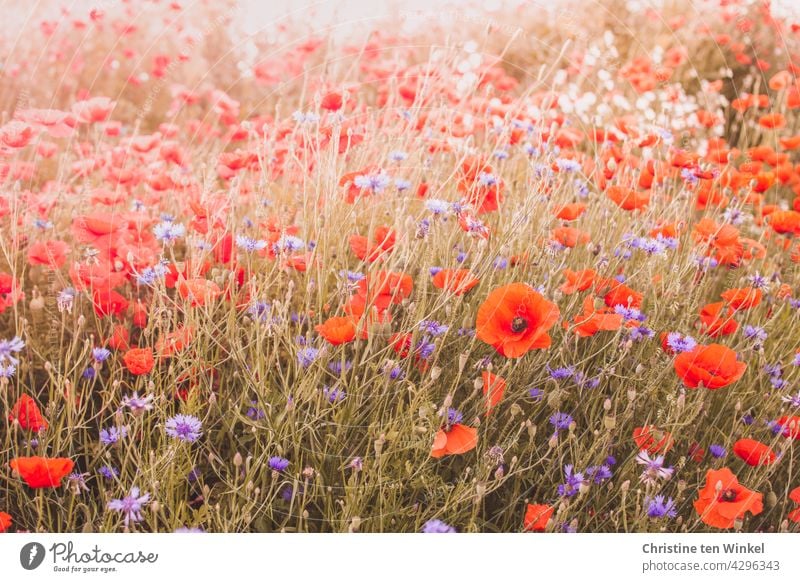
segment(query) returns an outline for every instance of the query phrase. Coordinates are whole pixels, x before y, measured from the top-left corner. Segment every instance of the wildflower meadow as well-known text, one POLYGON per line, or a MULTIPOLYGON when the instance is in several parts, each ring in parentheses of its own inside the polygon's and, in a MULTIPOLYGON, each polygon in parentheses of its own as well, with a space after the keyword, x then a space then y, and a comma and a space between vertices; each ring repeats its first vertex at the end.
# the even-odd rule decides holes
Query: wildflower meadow
POLYGON ((560 1, 457 2, 432 7, 386 3, 386 12, 318 26, 301 10, 254 25, 258 4, 225 0, 16 1, 4 3, 0 41, 0 532, 765 532, 797 532, 800 514, 800 16, 764 0, 560 1))

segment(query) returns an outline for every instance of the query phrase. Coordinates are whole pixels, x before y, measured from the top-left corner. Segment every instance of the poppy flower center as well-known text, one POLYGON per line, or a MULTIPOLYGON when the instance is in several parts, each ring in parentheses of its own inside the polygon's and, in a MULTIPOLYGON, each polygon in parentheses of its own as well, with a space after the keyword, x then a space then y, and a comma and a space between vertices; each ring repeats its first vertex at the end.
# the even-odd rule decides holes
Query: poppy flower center
POLYGON ((732 490, 733 489, 728 489, 723 492, 720 497, 720 500, 726 502, 732 502, 736 500, 737 495, 736 491, 732 490))
POLYGON ((524 318, 517 316, 512 320, 511 324, 511 328, 514 333, 518 333, 524 331, 529 325, 528 321, 524 318))

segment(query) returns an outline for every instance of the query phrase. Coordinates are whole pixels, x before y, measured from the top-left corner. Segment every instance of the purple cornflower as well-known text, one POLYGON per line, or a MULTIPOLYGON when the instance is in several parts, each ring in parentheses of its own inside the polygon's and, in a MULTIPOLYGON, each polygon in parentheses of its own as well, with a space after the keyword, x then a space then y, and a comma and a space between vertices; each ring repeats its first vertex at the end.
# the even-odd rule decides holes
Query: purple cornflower
POLYGON ((317 358, 319 356, 320 350, 309 346, 298 350, 297 355, 299 364, 304 368, 308 368, 317 358))
POLYGON ((134 414, 139 414, 153 409, 153 394, 150 394, 140 397, 136 391, 131 396, 127 396, 122 399, 122 405, 129 408, 134 414))
POLYGON ((180 223, 176 223, 170 220, 164 220, 153 228, 156 239, 164 243, 171 244, 185 235, 186 227, 180 223))
POLYGON ((587 476, 591 478, 594 484, 601 484, 612 477, 613 473, 611 469, 608 465, 602 464, 604 465, 592 466, 587 468, 585 472, 587 476))
POLYGON ((98 469, 98 473, 107 480, 111 480, 119 476, 119 471, 115 468, 106 464, 98 469))
POLYGON ((255 321, 263 323, 267 322, 268 316, 270 312, 270 303, 262 300, 256 300, 248 306, 246 313, 255 321))
POLYGON ((271 456, 268 461, 268 465, 270 469, 277 472, 281 472, 288 468, 289 464, 290 464, 289 460, 279 456, 271 456))
POLYGON ((565 482, 563 484, 559 484, 557 490, 559 496, 564 497, 570 497, 574 496, 579 492, 580 486, 584 484, 585 480, 582 473, 574 473, 572 465, 564 465, 565 482))
POLYGON ((564 380, 568 379, 572 377, 575 371, 574 367, 565 367, 553 369, 548 365, 546 369, 552 378, 557 381, 564 380))
POLYGON ((111 354, 111 351, 106 348, 102 347, 96 347, 92 349, 92 357, 95 362, 100 363, 104 362, 111 354))
POLYGON ((567 430, 574 420, 569 414, 561 412, 556 412, 550 417, 549 421, 551 425, 553 425, 557 432, 561 430, 567 430))
POLYGON ((202 435, 202 422, 196 417, 189 415, 178 414, 167 420, 165 424, 165 429, 167 434, 172 437, 182 441, 191 443, 197 441, 202 435))
POLYGON ((199 527, 191 527, 183 526, 174 530, 174 533, 206 533, 203 529, 199 527))
POLYGON ((458 410, 454 408, 448 408, 446 418, 447 416, 447 425, 450 426, 462 422, 463 418, 463 414, 458 410))
POLYGON ((786 403, 795 408, 800 408, 800 391, 795 395, 782 396, 782 401, 786 403))
POLYGON ((645 501, 648 502, 647 513, 649 518, 659 518, 666 517, 671 519, 677 516, 677 510, 674 500, 670 498, 665 499, 664 495, 656 495, 653 499, 645 501))
POLYGON ((344 389, 340 387, 336 386, 332 387, 326 386, 323 389, 323 394, 328 400, 331 404, 335 404, 342 401, 346 398, 346 393, 344 389))
POLYGON ((424 332, 434 337, 437 337, 447 332, 450 326, 435 321, 429 320, 424 320, 419 323, 420 329, 424 332))
POLYGON ((305 242, 298 237, 290 235, 282 235, 273 245, 272 247, 275 254, 279 254, 283 252, 291 253, 301 250, 305 248, 305 242))
POLYGON ((140 522, 143 518, 141 514, 142 509, 150 502, 151 495, 147 493, 140 495, 140 491, 138 487, 132 487, 128 496, 121 499, 114 499, 110 501, 107 506, 109 510, 122 512, 124 515, 124 524, 127 528, 130 522, 140 522))
POLYGON ((757 344, 761 344, 767 339, 767 335, 766 331, 762 328, 757 326, 746 325, 743 330, 743 334, 746 339, 752 341, 757 344))
POLYGON ((249 253, 262 250, 266 248, 268 244, 266 240, 255 239, 242 235, 236 235, 236 243, 237 247, 249 253))
POLYGON ((749 277, 748 278, 752 287, 756 289, 766 289, 769 285, 768 279, 762 276, 757 272, 749 277))
POLYGON ((448 524, 438 519, 431 519, 424 524, 422 529, 422 533, 456 533, 456 529, 448 524))
POLYGON ((405 373, 402 368, 397 366, 393 366, 389 371, 388 375, 390 379, 394 381, 401 380, 405 377, 405 373))
POLYGON ((435 215, 441 215, 446 214, 450 212, 450 206, 448 202, 440 199, 428 199, 425 204, 426 208, 435 215))
POLYGON ((15 367, 19 365, 19 361, 13 354, 19 353, 24 348, 25 344, 23 340, 17 336, 16 336, 10 340, 5 340, 7 339, 0 340, 0 364, 4 364, 8 362, 15 367))
POLYGON ((330 362, 327 366, 328 370, 335 375, 340 376, 344 373, 348 371, 352 368, 352 363, 350 360, 346 360, 343 362, 340 360, 335 360, 330 362))
POLYGON ((648 339, 654 337, 655 334, 653 330, 645 326, 642 325, 630 328, 629 334, 629 338, 633 341, 639 341, 643 339, 648 339))
POLYGON ((533 387, 528 390, 528 394, 534 401, 539 402, 544 398, 544 391, 539 388, 533 387))
POLYGON ((354 185, 363 190, 369 190, 374 194, 382 192, 391 182, 387 174, 380 172, 380 173, 369 175, 359 175, 354 178, 353 183, 354 185))
POLYGON ((677 332, 672 332, 667 335, 667 344, 672 351, 679 353, 691 351, 697 346, 697 342, 689 335, 682 335, 677 332))
POLYGON ((652 459, 646 450, 641 450, 636 457, 636 462, 646 467, 640 477, 641 482, 647 484, 657 484, 660 478, 666 480, 670 479, 674 471, 673 467, 664 467, 664 457, 660 455, 652 459))
POLYGON ((128 428, 124 426, 119 427, 113 426, 107 429, 102 429, 99 436, 100 440, 103 445, 113 445, 120 441, 128 435, 128 428))
POLYGON ((726 456, 727 452, 725 448, 721 445, 716 444, 712 444, 708 447, 708 451, 711 456, 715 458, 722 458, 726 456))
POLYGON ((436 344, 427 337, 422 337, 417 343, 416 347, 415 352, 421 359, 426 360, 430 358, 435 350, 436 344))
POLYGON ((646 316, 638 309, 633 307, 627 307, 619 304, 614 307, 615 313, 621 315, 625 321, 634 321, 643 322, 646 320, 646 316))
POLYGON ((255 420, 260 420, 266 417, 266 413, 261 409, 257 407, 258 402, 255 400, 250 400, 251 406, 249 406, 246 414, 250 419, 255 420))

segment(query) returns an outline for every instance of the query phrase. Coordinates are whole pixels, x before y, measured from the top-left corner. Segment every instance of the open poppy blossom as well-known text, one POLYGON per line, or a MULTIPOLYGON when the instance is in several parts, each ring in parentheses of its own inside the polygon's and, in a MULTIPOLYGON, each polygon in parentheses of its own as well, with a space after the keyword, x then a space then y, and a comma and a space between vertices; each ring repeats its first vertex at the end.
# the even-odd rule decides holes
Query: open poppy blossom
POLYGON ((694 507, 703 523, 719 529, 729 529, 734 527, 736 520, 744 518, 747 513, 754 515, 760 514, 763 510, 762 494, 748 489, 740 484, 734 474, 727 467, 717 470, 708 470, 705 487, 699 491, 698 497, 694 502, 694 507))
POLYGON ((67 458, 48 458, 35 456, 33 457, 18 457, 11 460, 10 465, 11 469, 21 477, 30 488, 50 488, 59 487, 62 479, 72 471, 74 465, 73 461, 67 458))
POLYGON ((526 532, 544 532, 554 512, 554 507, 542 504, 527 504, 523 525, 526 532))
MULTIPOLYGON (((583 312, 575 317, 570 324, 574 327, 574 331, 578 337, 590 337, 601 331, 614 331, 620 329, 623 324, 623 317, 610 308, 607 307, 595 308, 595 297, 591 295, 585 298, 583 304, 583 312)), ((565 328, 569 326, 565 323, 565 328)))
POLYGON ((651 425, 640 427, 636 427, 633 432, 633 438, 637 446, 641 450, 645 450, 651 454, 665 454, 671 450, 674 445, 674 439, 671 433, 662 430, 651 425))
POLYGON ((752 439, 739 439, 734 444, 732 448, 733 452, 746 463, 751 466, 768 465, 773 463, 777 460, 777 456, 769 446, 752 439))
POLYGON ((432 281, 433 285, 438 288, 452 293, 456 295, 462 295, 468 292, 479 283, 479 279, 474 276, 468 269, 441 269, 433 276, 432 281))
POLYGON ((446 425, 438 430, 435 436, 431 452, 431 456, 435 458, 441 458, 448 455, 459 455, 470 451, 477 446, 478 438, 476 429, 461 424, 462 415, 457 411, 450 409, 448 412, 448 421, 446 425))
POLYGON ((397 236, 395 232, 390 228, 386 226, 379 226, 374 231, 372 242, 365 236, 355 235, 351 235, 349 241, 351 249, 356 256, 363 261, 371 263, 385 258, 387 254, 391 252, 395 245, 397 236))
POLYGON ((350 342, 354 340, 356 336, 356 325, 352 317, 347 316, 343 317, 333 317, 320 324, 315 327, 316 331, 332 345, 338 345, 350 342))
POLYGON ((747 363, 738 361, 736 352, 724 346, 717 344, 698 345, 690 351, 680 353, 674 360, 674 369, 685 385, 690 388, 696 388, 700 386, 713 390, 725 387, 739 380, 747 369, 747 363))
POLYGON ((738 324, 733 317, 735 310, 731 307, 726 307, 725 303, 720 302, 705 305, 700 312, 700 319, 702 323, 704 331, 709 337, 717 337, 733 334, 738 328, 738 324))
POLYGON ((135 375, 144 375, 149 373, 153 368, 155 363, 153 351, 147 348, 131 348, 123 356, 123 361, 129 372, 135 375))
POLYGON ((551 339, 547 332, 559 320, 560 312, 557 305, 548 301, 532 287, 523 283, 514 283, 494 289, 478 309, 476 325, 477 337, 486 343, 493 346, 501 355, 511 358, 517 358, 532 350, 548 348, 551 344, 551 339))
POLYGON ((35 400, 26 394, 21 395, 12 408, 9 416, 9 420, 18 422, 23 429, 38 432, 48 429, 48 424, 42 415, 40 410, 35 400))

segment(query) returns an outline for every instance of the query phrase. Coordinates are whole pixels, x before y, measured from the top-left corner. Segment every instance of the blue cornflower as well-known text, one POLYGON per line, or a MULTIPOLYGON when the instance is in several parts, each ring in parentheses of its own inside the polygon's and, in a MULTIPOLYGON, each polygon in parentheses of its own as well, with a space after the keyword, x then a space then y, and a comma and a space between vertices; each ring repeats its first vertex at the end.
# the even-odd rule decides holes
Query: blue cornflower
POLYGON ((585 480, 583 474, 574 472, 573 465, 564 465, 565 482, 563 484, 559 484, 557 490, 559 496, 564 497, 570 497, 574 496, 579 492, 580 486, 584 484, 585 480))
POLYGON ((166 433, 172 437, 185 442, 196 442, 202 435, 202 424, 199 418, 189 415, 177 414, 166 421, 165 426, 166 433))
POLYGON ((546 368, 550 375, 553 379, 559 381, 569 379, 572 377, 575 372, 574 367, 565 367, 552 369, 548 364, 546 368))
POLYGON ((343 388, 336 386, 332 387, 326 386, 323 389, 323 394, 328 400, 332 404, 340 402, 346 398, 346 392, 343 388))
POLYGON ((566 430, 573 422, 573 418, 569 414, 561 412, 555 412, 549 419, 550 424, 553 425, 557 432, 561 430, 566 430))
POLYGON ((185 235, 186 227, 182 224, 174 222, 170 220, 165 220, 153 227, 153 231, 158 241, 169 244, 174 242, 185 235))
POLYGON ((647 515, 651 518, 663 518, 661 517, 673 518, 677 516, 677 511, 675 502, 671 497, 666 499, 663 495, 657 495, 650 500, 645 500, 648 504, 647 515))
POLYGON ((604 465, 592 466, 587 468, 585 472, 588 477, 590 477, 595 484, 601 484, 612 477, 613 475, 612 469, 607 465, 603 464, 604 465))
POLYGON ((767 335, 766 331, 762 328, 757 326, 746 325, 743 330, 743 334, 745 338, 758 344, 763 343, 767 339, 767 335))
POLYGON ((431 320, 424 320, 419 323, 420 329, 424 332, 434 337, 437 337, 447 332, 450 326, 431 320))
POLYGON ((267 246, 267 241, 248 237, 243 235, 236 235, 236 246, 248 252, 253 252, 265 249, 267 246))
POLYGON ((96 347, 92 349, 92 358, 98 363, 102 363, 111 355, 111 351, 106 348, 102 347, 96 347))
POLYGON ((374 194, 380 193, 391 183, 389 178, 385 173, 381 172, 380 173, 369 175, 359 175, 354 178, 353 183, 355 186, 363 190, 369 190, 374 194))
POLYGON ((456 533, 456 529, 448 524, 438 519, 431 519, 424 524, 422 529, 422 533, 456 533))
POLYGON ((715 458, 722 458, 726 456, 727 452, 725 448, 721 445, 713 444, 708 447, 708 451, 711 456, 715 458))
POLYGON ((454 408, 448 408, 447 413, 447 425, 451 426, 455 424, 461 423, 463 419, 463 414, 458 410, 454 408))
POLYGON ((13 354, 17 354, 24 348, 25 344, 23 340, 17 336, 16 336, 10 340, 5 340, 7 339, 0 340, 0 365, 9 362, 14 366, 18 365, 19 361, 13 354))
POLYGON ((290 463, 288 459, 278 456, 271 456, 268 461, 268 465, 271 470, 278 472, 282 472, 287 469, 290 463))
POLYGON ((528 394, 530 398, 537 402, 541 401, 544 397, 544 390, 539 388, 533 387, 528 390, 528 394))
POLYGON ((298 350, 297 356, 299 363, 303 368, 308 368, 318 357, 320 353, 319 349, 312 347, 308 346, 298 350))
POLYGON ((108 480, 111 480, 119 476, 119 471, 115 468, 106 464, 98 469, 98 473, 104 478, 108 480))
POLYGON ((127 527, 131 521, 136 522, 140 522, 143 518, 141 514, 142 509, 149 503, 151 497, 149 493, 140 495, 140 491, 138 487, 132 487, 128 496, 121 499, 114 499, 109 502, 107 506, 109 510, 118 511, 124 514, 124 524, 127 527))
POLYGON ((670 332, 667 336, 667 344, 674 353, 679 353, 691 351, 697 346, 697 342, 690 336, 686 335, 684 336, 677 332, 670 332))
POLYGON ((120 441, 128 435, 128 428, 124 426, 119 427, 113 426, 111 428, 100 430, 100 440, 103 445, 113 445, 120 441))
POLYGON ((440 215, 449 213, 451 209, 450 205, 447 201, 439 199, 428 199, 425 204, 426 208, 430 211, 435 215, 440 215))
POLYGON ((430 358, 435 350, 436 344, 431 341, 427 336, 420 339, 417 343, 415 348, 415 352, 420 359, 426 360, 430 358))

